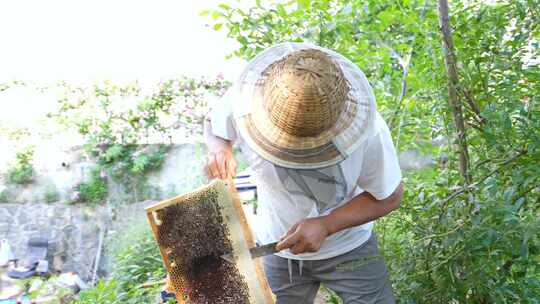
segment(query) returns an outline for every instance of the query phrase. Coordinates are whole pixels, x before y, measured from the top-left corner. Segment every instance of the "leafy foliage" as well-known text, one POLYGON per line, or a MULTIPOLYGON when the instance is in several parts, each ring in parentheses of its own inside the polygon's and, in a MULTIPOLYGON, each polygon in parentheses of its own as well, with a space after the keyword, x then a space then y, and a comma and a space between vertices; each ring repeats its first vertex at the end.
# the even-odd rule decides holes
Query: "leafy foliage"
POLYGON ((78 185, 75 193, 75 197, 71 199, 74 202, 81 202, 98 203, 103 202, 107 195, 108 191, 108 187, 107 183, 105 179, 102 175, 99 167, 93 167, 90 172, 90 178, 86 181, 83 182, 78 185))
POLYGON ((325 295, 326 299, 325 299, 327 304, 343 304, 343 302, 335 292, 330 289, 328 289, 325 285, 321 285, 320 289, 323 293, 325 295))
POLYGON ((57 188, 54 184, 47 186, 43 195, 43 198, 46 203, 50 203, 55 202, 60 200, 60 195, 57 188))
MULTIPOLYGON (((143 226, 136 227, 132 230, 130 240, 137 239, 137 241, 129 244, 115 254, 115 264, 111 278, 117 281, 120 292, 118 296, 122 303, 141 303, 141 299, 147 298, 147 303, 155 293, 155 289, 143 290, 136 286, 148 282, 162 280, 165 276, 165 272, 159 250, 151 233, 145 222, 143 226)), ((125 241, 129 239, 124 236, 125 241)))
POLYGON ((358 65, 370 80, 378 100, 378 108, 390 126, 398 149, 402 150, 411 148, 440 156, 440 162, 436 167, 420 172, 409 173, 405 175, 406 194, 401 208, 378 222, 382 240, 381 244, 391 270, 396 293, 402 303, 534 303, 540 296, 539 224, 540 178, 540 66, 540 25, 539 0, 527 0, 487 3, 480 1, 453 1, 450 11, 459 78, 457 88, 459 100, 463 107, 469 146, 472 180, 470 184, 462 184, 456 164, 455 129, 451 120, 452 110, 447 101, 447 86, 438 21, 436 2, 408 0, 390 1, 301 0, 281 2, 256 1, 252 7, 244 8, 221 5, 214 10, 202 13, 211 15, 215 29, 227 31, 227 35, 241 44, 233 55, 249 60, 266 47, 285 41, 307 41, 336 50, 358 65), (432 145, 435 140, 444 145, 432 145))
POLYGON ((165 272, 158 248, 156 245, 150 230, 146 223, 133 224, 132 228, 122 232, 122 235, 112 238, 109 243, 111 253, 114 257, 113 271, 108 279, 100 281, 94 288, 81 292, 79 301, 71 303, 81 303, 109 304, 122 303, 130 303, 134 304, 143 303, 152 303, 156 294, 162 286, 158 284, 155 288, 149 288, 143 289, 138 286, 144 283, 162 280, 165 276, 165 272))
POLYGON ((73 304, 103 304, 108 303, 113 304, 118 303, 117 288, 117 283, 113 280, 108 281, 99 281, 95 287, 87 290, 81 291, 79 295, 79 299, 69 303, 73 304))
POLYGON ((9 194, 7 190, 5 189, 1 191, 0 192, 0 203, 8 203, 9 201, 9 194))
POLYGON ((35 175, 35 171, 33 166, 31 162, 33 158, 34 152, 33 148, 28 147, 16 153, 16 160, 7 171, 6 178, 9 183, 16 184, 27 184, 32 182, 35 175))
MULTIPOLYGON (((108 82, 88 88, 72 87, 64 83, 64 95, 58 100, 58 109, 49 115, 67 127, 76 129, 80 134, 84 136, 90 149, 100 149, 103 154, 113 144, 129 145, 134 144, 169 143, 175 135, 174 130, 180 135, 201 133, 202 121, 208 111, 209 101, 212 96, 221 96, 230 84, 219 77, 215 80, 199 79, 183 78, 168 80, 158 84, 156 88, 151 91, 145 91, 136 83, 123 86, 114 85, 108 82)), ((113 156, 119 151, 111 151, 113 156)))
POLYGON ((125 174, 143 174, 152 170, 158 169, 161 165, 166 155, 167 150, 167 146, 162 144, 155 146, 150 145, 142 146, 132 145, 112 144, 102 151, 103 150, 93 150, 92 152, 99 157, 98 162, 103 168, 107 168, 113 177, 120 178, 124 177, 125 174))
POLYGON ((205 78, 193 79, 185 77, 162 82, 154 90, 146 92, 136 83, 123 86, 117 86, 107 82, 90 88, 73 87, 63 83, 63 94, 58 101, 58 109, 48 115, 69 129, 76 130, 85 140, 84 149, 99 162, 97 170, 102 175, 98 179, 93 172, 91 180, 79 186, 82 200, 96 201, 106 196, 106 182, 105 177, 110 178, 122 187, 121 191, 133 201, 138 201, 151 197, 159 197, 159 189, 152 189, 146 181, 146 174, 161 167, 168 150, 168 144, 178 137, 195 136, 202 132, 202 122, 209 109, 209 100, 213 97, 221 96, 230 84, 220 77, 211 81, 205 78))

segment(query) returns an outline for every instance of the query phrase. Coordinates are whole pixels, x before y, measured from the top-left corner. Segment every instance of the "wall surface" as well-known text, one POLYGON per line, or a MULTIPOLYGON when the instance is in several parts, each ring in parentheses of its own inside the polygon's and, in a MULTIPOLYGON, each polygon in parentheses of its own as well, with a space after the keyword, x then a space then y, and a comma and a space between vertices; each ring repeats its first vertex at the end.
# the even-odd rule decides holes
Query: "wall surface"
MULTIPOLYGON (((0 192, 4 190, 9 191, 9 202, 0 202, 0 239, 6 238, 13 249, 16 257, 21 258, 25 256, 28 239, 35 236, 45 237, 49 239, 49 261, 52 272, 76 271, 85 280, 92 278, 99 243, 100 235, 110 235, 135 222, 146 222, 144 207, 159 199, 176 195, 193 189, 205 181, 202 177, 202 157, 204 150, 200 145, 184 144, 171 146, 161 170, 148 174, 147 181, 152 187, 160 190, 155 193, 159 197, 137 203, 129 203, 136 200, 136 197, 128 197, 118 189, 122 187, 111 182, 109 186, 109 196, 106 202, 97 205, 69 204, 69 199, 76 185, 88 178, 89 168, 94 164, 85 157, 80 148, 66 151, 57 151, 47 164, 36 164, 37 174, 34 182, 26 186, 0 185, 0 192), (48 203, 44 202, 44 194, 51 189, 57 189, 60 195, 59 202, 48 203)), ((102 256, 98 273, 104 274, 107 270, 108 257, 102 256)), ((36 156, 40 155, 37 149, 36 156)), ((103 254, 108 253, 103 249, 103 254)))
MULTIPOLYGON (((54 192, 58 194, 59 201, 68 202, 79 184, 89 178, 90 170, 94 163, 81 148, 62 149, 53 145, 36 147, 33 164, 36 174, 33 182, 26 185, 18 185, 8 184, 3 174, 6 170, 0 170, 0 190, 7 198, 7 203, 28 203, 47 202, 46 196, 54 192)), ((150 196, 157 199, 186 191, 194 183, 202 183, 202 162, 205 150, 201 144, 178 144, 170 146, 167 156, 160 170, 148 174, 147 179, 148 184, 153 190, 150 196)), ((108 200, 115 202, 134 202, 143 200, 149 197, 141 197, 129 196, 132 192, 122 191, 127 185, 120 185, 109 179, 109 193, 108 200)), ((3 169, 8 166, 5 161, 3 169)))
POLYGON ((25 258, 28 239, 32 237, 46 237, 49 241, 49 251, 48 258, 50 269, 56 272, 76 271, 84 278, 90 278, 97 250, 100 231, 107 225, 107 213, 104 207, 99 206, 94 208, 60 203, 51 204, 33 203, 25 204, 0 204, 0 237, 7 239, 12 248, 16 258, 25 258))

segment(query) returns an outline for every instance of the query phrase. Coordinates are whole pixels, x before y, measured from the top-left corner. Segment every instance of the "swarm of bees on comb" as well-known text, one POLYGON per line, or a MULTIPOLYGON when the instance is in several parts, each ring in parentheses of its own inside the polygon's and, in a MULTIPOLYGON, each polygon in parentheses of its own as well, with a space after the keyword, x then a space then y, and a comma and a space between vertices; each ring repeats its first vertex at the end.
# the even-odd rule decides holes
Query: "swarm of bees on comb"
POLYGON ((248 227, 242 227, 235 203, 229 192, 230 188, 220 181, 215 182, 187 194, 161 202, 146 208, 147 215, 169 276, 169 281, 179 303, 247 304, 252 303, 274 303, 260 265, 249 258, 248 243, 242 235, 248 227), (232 252, 236 263, 230 263, 221 258, 221 255, 232 252))

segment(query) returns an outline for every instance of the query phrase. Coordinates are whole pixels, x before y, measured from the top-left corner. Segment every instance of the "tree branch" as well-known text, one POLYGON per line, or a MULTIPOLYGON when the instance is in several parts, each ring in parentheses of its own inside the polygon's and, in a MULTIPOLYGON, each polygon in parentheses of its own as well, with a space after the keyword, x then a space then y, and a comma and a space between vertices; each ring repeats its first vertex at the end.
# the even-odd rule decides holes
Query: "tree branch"
POLYGON ((472 184, 468 185, 465 186, 454 192, 443 200, 442 199, 441 204, 445 205, 452 199, 465 192, 465 191, 473 189, 483 182, 488 178, 503 169, 509 164, 520 157, 526 154, 527 152, 528 151, 524 150, 522 151, 521 151, 515 155, 501 162, 500 166, 499 166, 488 173, 481 178, 476 182, 472 184))
POLYGON ((402 69, 401 86, 400 94, 396 98, 396 104, 394 112, 391 117, 389 123, 389 128, 392 129, 395 127, 396 120, 398 115, 401 110, 403 100, 406 94, 407 88, 407 83, 406 79, 408 75, 408 72, 411 60, 413 50, 412 47, 404 57, 400 56, 391 46, 386 43, 381 39, 378 39, 378 43, 389 51, 391 56, 397 60, 402 69))
POLYGON ((405 96, 407 89, 407 83, 406 79, 408 75, 408 72, 412 54, 412 49, 411 49, 404 59, 399 60, 401 66, 403 71, 402 72, 401 89, 400 94, 396 100, 396 107, 390 121, 390 129, 393 129, 395 126, 396 120, 399 113, 401 111, 403 100, 405 96))
POLYGON ((447 0, 439 0, 439 15, 440 29, 442 33, 443 47, 445 58, 445 64, 448 76, 448 90, 449 104, 452 111, 454 123, 457 133, 457 142, 459 157, 459 167, 462 180, 464 185, 469 185, 471 182, 471 178, 469 172, 469 158, 467 140, 467 136, 464 123, 461 103, 458 99, 458 93, 457 91, 459 79, 456 64, 456 60, 451 32, 449 22, 448 4, 447 0))
POLYGON ((479 106, 477 104, 471 94, 467 89, 460 85, 459 88, 466 101, 470 107, 470 108, 476 115, 475 119, 477 119, 483 125, 485 121, 481 115, 479 106))

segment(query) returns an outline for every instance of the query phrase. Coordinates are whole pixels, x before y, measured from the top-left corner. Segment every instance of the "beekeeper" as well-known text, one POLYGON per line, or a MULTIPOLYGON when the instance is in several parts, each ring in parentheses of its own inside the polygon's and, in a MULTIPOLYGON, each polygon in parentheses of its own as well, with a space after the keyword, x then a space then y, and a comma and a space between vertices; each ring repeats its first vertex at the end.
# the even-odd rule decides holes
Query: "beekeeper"
POLYGON ((282 252, 263 258, 263 263, 269 284, 279 303, 312 303, 321 283, 338 294, 347 303, 395 303, 386 266, 378 250, 376 237, 372 230, 374 220, 387 214, 399 206, 403 191, 397 155, 387 125, 376 109, 375 99, 370 84, 361 70, 344 56, 325 48, 303 43, 282 43, 265 50, 249 63, 236 83, 211 111, 205 123, 205 135, 208 147, 208 154, 205 169, 209 177, 226 179, 235 175, 236 163, 233 154, 233 144, 238 144, 252 170, 258 193, 258 211, 255 231, 258 243, 263 244, 281 240, 277 247, 282 252))

